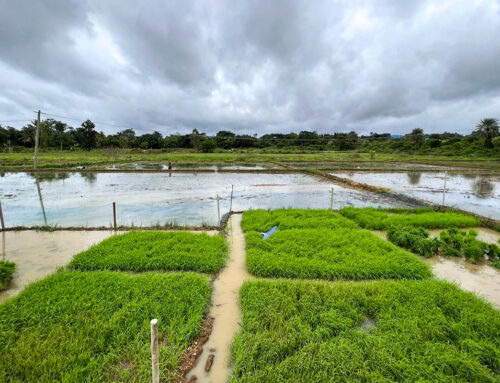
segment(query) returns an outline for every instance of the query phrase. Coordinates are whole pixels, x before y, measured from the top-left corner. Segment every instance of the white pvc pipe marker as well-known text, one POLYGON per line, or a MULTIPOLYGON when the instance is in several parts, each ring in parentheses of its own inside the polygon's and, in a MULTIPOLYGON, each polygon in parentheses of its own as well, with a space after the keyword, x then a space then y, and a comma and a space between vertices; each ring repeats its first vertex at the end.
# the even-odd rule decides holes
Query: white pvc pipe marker
POLYGON ((159 368, 158 345, 158 326, 157 328, 158 320, 153 318, 150 323, 151 323, 151 342, 152 364, 152 383, 160 383, 159 374, 159 368))

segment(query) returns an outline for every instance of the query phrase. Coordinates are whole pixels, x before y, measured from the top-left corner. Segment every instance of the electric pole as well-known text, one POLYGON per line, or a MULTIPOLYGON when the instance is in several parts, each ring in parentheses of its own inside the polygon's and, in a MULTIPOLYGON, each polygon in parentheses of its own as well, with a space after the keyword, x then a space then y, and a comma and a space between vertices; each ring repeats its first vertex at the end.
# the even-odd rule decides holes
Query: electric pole
POLYGON ((34 169, 37 169, 38 155, 39 138, 40 122, 40 118, 41 112, 42 111, 38 110, 37 115, 37 119, 35 136, 35 140, 34 157, 34 169))

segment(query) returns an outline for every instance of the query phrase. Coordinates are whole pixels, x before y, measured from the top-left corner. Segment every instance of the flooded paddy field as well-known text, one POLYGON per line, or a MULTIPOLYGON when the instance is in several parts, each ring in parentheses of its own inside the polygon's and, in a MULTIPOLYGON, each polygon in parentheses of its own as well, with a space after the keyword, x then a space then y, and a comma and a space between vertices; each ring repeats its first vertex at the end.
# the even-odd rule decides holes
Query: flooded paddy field
POLYGON ((0 303, 17 294, 28 284, 43 278, 69 263, 74 255, 103 240, 115 233, 111 231, 62 231, 54 232, 20 231, 0 232, 1 248, 1 259, 15 262, 17 267, 8 288, 0 293, 0 303))
MULTIPOLYGON (((457 208, 494 219, 500 219, 500 174, 483 174, 447 173, 446 181, 445 205, 457 208)), ((371 185, 391 189, 396 192, 413 197, 429 201, 436 204, 443 204, 443 190, 445 186, 445 172, 421 172, 409 171, 407 172, 379 172, 375 173, 365 172, 347 172, 329 173, 336 176, 371 185)))
MULTIPOLYGON (((172 170, 190 170, 229 171, 239 170, 256 171, 270 169, 277 169, 280 167, 274 164, 268 163, 256 165, 254 164, 236 164, 232 165, 218 164, 205 164, 205 165, 185 163, 172 163, 172 170)), ((134 163, 114 165, 107 166, 105 170, 149 170, 166 171, 170 170, 168 162, 161 162, 157 163, 151 162, 146 162, 142 163, 134 163)))
POLYGON ((343 188, 323 179, 304 174, 236 173, 103 173, 97 172, 13 173, 0 173, 0 198, 7 227, 44 225, 53 226, 111 226, 113 221, 112 202, 117 202, 117 221, 119 225, 149 226, 158 224, 201 225, 216 225, 218 218, 216 197, 220 196, 220 217, 230 210, 231 185, 234 185, 232 211, 238 211, 261 208, 267 209, 293 207, 300 208, 330 208, 331 192, 334 187, 334 209, 349 206, 413 207, 404 202, 366 192, 343 188))
POLYGON ((303 161, 301 162, 287 162, 286 165, 298 168, 314 168, 324 170, 333 170, 337 169, 340 170, 344 169, 357 170, 392 171, 397 168, 399 171, 406 170, 438 171, 451 170, 460 170, 460 168, 454 168, 450 166, 444 165, 423 164, 419 163, 395 162, 373 161, 346 162, 338 161, 307 162, 303 161))

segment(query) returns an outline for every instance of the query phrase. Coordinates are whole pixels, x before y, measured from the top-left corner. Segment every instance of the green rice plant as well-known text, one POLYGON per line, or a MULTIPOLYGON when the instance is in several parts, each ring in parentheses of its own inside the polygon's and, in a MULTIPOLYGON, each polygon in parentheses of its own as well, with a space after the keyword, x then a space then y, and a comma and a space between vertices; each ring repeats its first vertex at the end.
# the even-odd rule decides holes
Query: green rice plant
POLYGON ((261 232, 265 232, 269 230, 274 226, 278 226, 280 230, 306 228, 327 228, 332 229, 341 227, 354 228, 358 227, 355 223, 330 210, 308 209, 278 209, 276 210, 252 210, 244 212, 241 225, 244 232, 254 231, 261 232))
POLYGON ((262 235, 256 232, 246 233, 247 261, 248 270, 255 275, 263 277, 282 277, 312 279, 316 278, 325 279, 364 279, 387 278, 408 278, 419 279, 431 277, 430 267, 408 252, 403 250, 365 230, 348 228, 330 229, 318 228, 316 229, 301 229, 279 230, 266 240, 262 240, 262 235))
POLYGON ((500 269, 500 260, 494 262, 493 261, 492 266, 498 269, 500 269))
POLYGON ((6 261, 0 261, 0 291, 5 289, 8 285, 16 268, 16 264, 14 262, 6 261))
POLYGON ((421 228, 403 227, 405 228, 392 228, 388 230, 387 239, 398 246, 405 248, 415 253, 428 258, 438 252, 440 243, 438 239, 434 238, 429 238, 429 233, 425 230, 421 228))
POLYGON ((464 292, 452 284, 440 280, 404 281, 341 282, 333 284, 323 282, 279 280, 271 281, 246 281, 240 292, 243 315, 242 328, 233 342, 232 353, 234 368, 230 383, 271 383, 278 382, 311 383, 348 382, 498 382, 500 375, 500 312, 484 301, 471 293, 464 292))
POLYGON ((157 317, 160 343, 159 350, 161 380, 171 382, 180 378, 178 368, 181 356, 200 333, 204 314, 210 301, 211 288, 207 277, 192 273, 149 273, 134 275, 108 271, 86 272, 61 271, 29 286, 18 296, 0 305, 0 382, 149 382, 151 375, 150 348, 150 320, 157 317))
POLYGON ((225 263, 227 255, 227 246, 224 238, 220 235, 209 235, 205 233, 146 231, 132 231, 125 234, 113 236, 81 253, 77 254, 69 264, 69 269, 82 270, 100 270, 104 269, 128 271, 171 270, 195 271, 207 273, 214 273, 220 270, 225 263))
POLYGON ((353 220, 361 227, 373 230, 386 230, 392 227, 421 227, 429 229, 439 229, 455 227, 469 227, 480 226, 481 222, 475 217, 456 212, 446 211, 432 211, 428 208, 412 209, 389 209, 361 208, 345 207, 339 211, 345 217, 353 220))
POLYGON ((476 263, 485 259, 486 255, 490 261, 494 261, 500 257, 500 250, 498 246, 494 244, 488 244, 477 239, 477 231, 473 230, 466 232, 454 228, 440 233, 440 237, 441 243, 440 248, 442 253, 446 255, 463 256, 471 262, 476 263))

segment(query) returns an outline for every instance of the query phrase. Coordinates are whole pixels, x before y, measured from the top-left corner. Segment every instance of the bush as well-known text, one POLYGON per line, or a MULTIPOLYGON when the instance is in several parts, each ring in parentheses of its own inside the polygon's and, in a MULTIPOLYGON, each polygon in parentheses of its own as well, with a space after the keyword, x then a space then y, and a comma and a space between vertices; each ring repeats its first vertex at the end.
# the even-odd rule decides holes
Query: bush
POLYGON ((16 264, 14 262, 6 261, 0 261, 0 291, 5 289, 8 285, 16 268, 16 264))
POLYGON ((206 139, 200 143, 199 147, 202 153, 213 153, 215 149, 217 146, 215 141, 211 139, 206 139))

